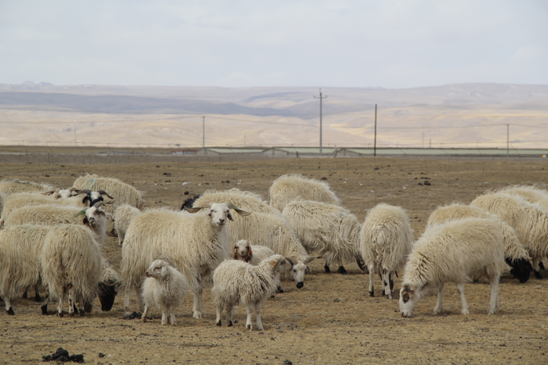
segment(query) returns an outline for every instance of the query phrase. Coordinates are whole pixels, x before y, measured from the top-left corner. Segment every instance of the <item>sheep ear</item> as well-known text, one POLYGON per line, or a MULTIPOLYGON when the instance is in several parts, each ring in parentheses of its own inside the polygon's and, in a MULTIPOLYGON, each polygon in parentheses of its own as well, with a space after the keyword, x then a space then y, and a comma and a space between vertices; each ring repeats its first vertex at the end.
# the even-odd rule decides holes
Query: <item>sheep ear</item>
POLYGON ((274 268, 278 263, 279 262, 274 260, 270 262, 272 268, 274 268))
POLYGON ((184 209, 188 211, 190 213, 196 213, 205 208, 202 207, 200 207, 192 208, 184 207, 184 209))
POLYGON ((285 257, 286 261, 288 261, 291 266, 294 266, 295 264, 294 260, 290 259, 292 258, 285 257))
POLYGON ((311 270, 309 266, 307 264, 306 266, 305 273, 311 273, 311 270))
POLYGON ((100 210, 98 210, 98 212, 101 216, 106 217, 106 216, 105 212, 104 212, 100 210))
POLYGON ((168 268, 165 266, 164 266, 161 271, 161 273, 162 277, 166 277, 168 274, 168 268))
POLYGON ((247 216, 251 214, 251 212, 247 212, 236 207, 233 203, 229 203, 228 206, 231 210, 232 209, 238 213, 239 215, 243 216, 247 216))
POLYGON ((409 284, 404 284, 402 288, 402 298, 404 303, 405 303, 414 297, 414 290, 412 290, 409 284))

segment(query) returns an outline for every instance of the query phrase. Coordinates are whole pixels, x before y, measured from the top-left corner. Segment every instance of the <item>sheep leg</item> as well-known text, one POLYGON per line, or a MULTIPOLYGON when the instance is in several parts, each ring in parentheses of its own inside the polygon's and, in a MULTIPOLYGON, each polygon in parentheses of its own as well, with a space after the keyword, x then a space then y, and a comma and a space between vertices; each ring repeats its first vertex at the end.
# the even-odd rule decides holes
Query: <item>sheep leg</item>
POLYGON ((233 321, 234 305, 232 304, 230 304, 227 310, 228 316, 228 327, 233 326, 233 321))
POLYGON ((327 261, 327 259, 324 266, 324 269, 325 273, 331 273, 330 269, 329 264, 327 261))
POLYGON ((174 308, 171 309, 170 318, 169 317, 170 321, 170 322, 172 326, 175 326, 176 324, 176 320, 174 310, 174 308))
POLYGON ((374 276, 375 269, 374 265, 370 265, 369 270, 370 268, 369 279, 370 283, 369 284, 369 295, 372 297, 374 297, 374 276))
POLYGON ((469 307, 466 301, 466 299, 464 293, 464 283, 458 283, 457 286, 457 291, 459 292, 461 299, 462 305, 462 309, 461 314, 466 315, 470 314, 469 313, 469 307))
POLYGON ((142 283, 141 281, 135 284, 135 290, 137 298, 137 302, 140 313, 141 312, 144 310, 144 305, 141 294, 142 292, 141 287, 142 289, 142 283))
POLYGON ((166 325, 168 323, 168 319, 166 310, 163 310, 162 313, 161 325, 166 325))
POLYGON ((344 267, 340 261, 339 264, 340 264, 338 268, 337 273, 343 274, 347 274, 347 270, 344 267))
POLYGON ((74 297, 74 288, 72 284, 69 284, 68 287, 68 295, 69 301, 68 299, 69 307, 68 311, 70 318, 74 317, 74 304, 75 306, 74 297))
POLYGON ((23 299, 27 299, 28 297, 28 293, 27 293, 30 287, 29 285, 25 290, 22 296, 23 299))
POLYGON ((149 308, 149 306, 147 305, 145 305, 142 315, 141 319, 143 323, 145 323, 147 319, 147 315, 149 308))
POLYGON ((42 315, 48 315, 47 308, 47 306, 50 301, 50 297, 49 292, 48 293, 45 300, 44 301, 41 306, 41 311, 42 315))
POLYGON ((393 294, 394 290, 394 282, 393 278, 394 276, 394 272, 390 272, 389 277, 390 290, 393 294))
POLYGON ((536 278, 538 279, 542 279, 542 275, 540 273, 540 267, 539 263, 541 263, 541 262, 540 258, 536 257, 534 257, 533 259, 532 257, 533 271, 533 272, 536 278))
POLYGON ((262 323, 260 314, 261 304, 259 301, 255 306, 256 320, 256 325, 258 330, 262 330, 264 329, 262 323))
POLYGON ((216 306, 216 321, 215 321, 217 326, 222 326, 222 314, 223 306, 219 304, 219 305, 216 306))
POLYGON ((443 291, 444 286, 443 283, 442 283, 439 288, 438 298, 436 307, 434 309, 434 314, 438 314, 441 313, 442 309, 442 305, 443 291))
POLYGON ((131 314, 130 309, 129 304, 130 306, 130 300, 131 292, 133 288, 132 284, 127 284, 125 288, 124 299, 124 311, 126 316, 132 315, 131 314))
POLYGON ((34 287, 35 289, 35 299, 33 299, 37 302, 41 302, 42 300, 42 299, 39 292, 39 285, 37 284, 36 283, 34 287))
POLYGON ((203 287, 200 280, 198 280, 197 286, 195 290, 195 292, 193 292, 193 317, 199 319, 205 316, 205 312, 203 308, 203 287))
POLYGON ((389 278, 389 274, 388 270, 384 269, 383 270, 383 285, 384 293, 387 297, 388 299, 392 299, 392 296, 390 288, 389 278))
POLYGON ((495 275, 491 277, 490 282, 491 291, 490 306, 488 314, 495 314, 498 308, 498 294, 499 276, 495 275))
POLYGON ((59 296, 58 302, 57 313, 58 317, 63 317, 62 307, 62 303, 65 297, 65 288, 63 288, 63 290, 59 293, 58 298, 59 296))
POLYGON ((5 303, 6 313, 9 315, 14 315, 14 312, 11 305, 10 299, 6 297, 3 298, 5 303))
POLYGON ((251 305, 249 304, 250 305, 246 305, 247 318, 246 321, 246 329, 250 330, 251 332, 252 328, 252 317, 253 309, 251 305))

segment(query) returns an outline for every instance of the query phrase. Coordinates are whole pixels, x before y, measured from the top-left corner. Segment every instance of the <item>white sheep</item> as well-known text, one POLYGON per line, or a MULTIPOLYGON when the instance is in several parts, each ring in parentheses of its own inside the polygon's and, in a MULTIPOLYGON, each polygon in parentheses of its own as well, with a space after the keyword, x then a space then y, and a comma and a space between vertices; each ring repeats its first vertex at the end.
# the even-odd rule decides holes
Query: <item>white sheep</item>
POLYGON ((114 178, 100 177, 96 175, 90 175, 88 174, 84 176, 78 177, 73 184, 73 187, 80 189, 88 189, 92 191, 105 191, 109 193, 116 202, 106 210, 112 215, 117 207, 122 204, 128 204, 142 210, 144 206, 144 201, 142 197, 142 193, 132 186, 114 178))
POLYGON ((548 191, 532 186, 521 186, 511 186, 500 189, 498 192, 521 197, 525 200, 531 203, 537 203, 545 208, 548 208, 548 191))
POLYGON ((375 273, 378 273, 382 281, 384 294, 390 299, 392 299, 393 282, 393 276, 395 272, 403 267, 409 254, 413 247, 413 243, 414 239, 408 216, 403 208, 382 203, 369 210, 360 233, 360 249, 365 263, 369 270, 369 295, 374 297, 374 279, 375 273))
POLYGON ((527 249, 532 260, 533 272, 536 278, 540 279, 542 276, 539 271, 539 263, 548 253, 548 210, 536 204, 532 204, 520 197, 511 195, 504 193, 492 193, 477 197, 470 205, 499 216, 513 228, 514 228, 523 246, 527 249))
POLYGON ((181 272, 187 278, 190 290, 194 297, 193 314, 194 318, 201 318, 205 313, 203 307, 202 295, 204 287, 203 281, 227 255, 230 248, 226 236, 226 222, 233 219, 229 209, 235 210, 239 215, 248 215, 249 213, 227 204, 216 203, 207 208, 200 207, 189 209, 194 213, 204 208, 202 214, 190 214, 186 212, 178 212, 166 210, 154 210, 142 213, 133 219, 126 234, 122 248, 122 259, 121 263, 122 277, 125 287, 124 310, 129 315, 129 304, 131 289, 135 286, 139 310, 143 309, 140 290, 145 272, 154 260, 161 258, 169 262, 181 272))
POLYGON ((67 206, 74 206, 82 208, 87 207, 87 204, 82 200, 86 197, 76 196, 65 199, 55 199, 54 197, 45 195, 38 193, 15 193, 6 197, 2 213, 2 222, 6 219, 13 210, 23 207, 28 206, 44 205, 51 204, 67 206))
MULTIPOLYGON (((264 213, 281 214, 280 211, 272 207, 265 202, 260 195, 247 191, 242 191, 235 188, 223 191, 215 190, 208 190, 196 197, 191 198, 187 200, 188 202, 193 201, 193 206, 206 206, 213 203, 231 203, 243 210, 264 213)), ((186 201, 181 208, 189 205, 186 201)))
POLYGON ((101 202, 92 207, 83 209, 73 206, 51 205, 45 205, 27 206, 13 210, 9 216, 5 219, 4 223, 6 227, 16 226, 25 224, 42 225, 75 224, 87 225, 95 234, 98 242, 103 243, 106 237, 106 218, 105 213, 100 209, 105 205, 101 202))
POLYGON ((217 267, 213 275, 214 285, 212 289, 212 295, 216 310, 216 325, 220 327, 222 323, 221 319, 223 310, 226 309, 228 316, 228 326, 232 326, 233 322, 233 312, 234 306, 240 303, 246 306, 247 316, 246 325, 246 329, 252 330, 252 315, 254 310, 256 314, 256 326, 258 330, 263 330, 260 314, 261 303, 268 297, 273 294, 276 288, 276 277, 286 264, 285 258, 280 255, 274 255, 260 262, 258 266, 254 266, 248 263, 237 260, 226 260, 217 267))
POLYGON ((96 242, 91 231, 85 226, 64 224, 51 228, 46 237, 42 248, 41 263, 41 274, 43 282, 48 286, 49 293, 48 297, 42 305, 42 313, 47 313, 47 305, 54 297, 58 298, 57 315, 62 316, 62 303, 68 291, 69 307, 68 312, 70 316, 74 316, 74 306, 78 300, 80 313, 85 314, 84 303, 92 302, 96 295, 102 272, 100 247, 96 242))
POLYGON ((147 314, 151 306, 156 305, 162 314, 161 325, 165 325, 169 323, 172 325, 176 325, 175 314, 175 309, 181 306, 184 297, 188 288, 186 278, 176 269, 171 266, 166 262, 162 260, 155 260, 151 265, 146 272, 147 279, 143 282, 143 300, 145 304, 144 310, 142 314, 142 321, 146 322, 147 318, 147 314))
POLYGON ((434 309, 434 314, 440 314, 442 307, 443 285, 448 282, 455 282, 462 301, 462 315, 469 314, 469 309, 464 294, 464 283, 470 281, 472 276, 481 274, 490 282, 491 296, 489 314, 495 314, 498 304, 498 286, 500 274, 504 266, 503 237, 500 225, 492 219, 472 218, 450 221, 442 225, 437 225, 425 231, 423 235, 417 240, 406 264, 399 302, 400 312, 405 317, 411 317, 414 307, 430 288, 439 288, 437 305, 434 309))
POLYGON ((429 217, 427 225, 427 229, 436 224, 443 224, 448 221, 458 219, 473 217, 490 219, 494 219, 500 224, 504 238, 504 246, 505 262, 512 268, 510 273, 522 283, 527 282, 530 276, 532 270, 531 259, 528 252, 523 246, 515 230, 498 216, 485 211, 477 207, 455 203, 453 204, 437 208, 429 217))
POLYGON ((10 195, 15 193, 30 192, 34 192, 39 193, 54 190, 57 188, 50 184, 38 183, 30 181, 21 181, 17 179, 11 180, 5 179, 0 181, 0 191, 7 195, 10 195))
POLYGON ((115 228, 118 235, 119 243, 121 247, 123 244, 124 238, 131 222, 135 217, 141 213, 139 209, 132 206, 128 204, 119 205, 115 212, 115 228))
POLYGON ((282 211, 287 204, 295 200, 309 200, 327 203, 329 204, 340 205, 340 200, 331 189, 328 183, 321 181, 305 177, 298 174, 287 174, 279 177, 273 181, 269 189, 269 197, 270 205, 282 211))
POLYGON ((343 265, 351 261, 355 260, 362 271, 366 270, 359 248, 361 226, 356 217, 343 207, 337 205, 314 201, 306 201, 296 200, 286 205, 282 213, 289 221, 295 232, 305 248, 310 251, 317 251, 326 261, 324 268, 326 273, 330 272, 329 264, 333 263, 337 264, 339 273, 346 274, 347 272, 343 265))

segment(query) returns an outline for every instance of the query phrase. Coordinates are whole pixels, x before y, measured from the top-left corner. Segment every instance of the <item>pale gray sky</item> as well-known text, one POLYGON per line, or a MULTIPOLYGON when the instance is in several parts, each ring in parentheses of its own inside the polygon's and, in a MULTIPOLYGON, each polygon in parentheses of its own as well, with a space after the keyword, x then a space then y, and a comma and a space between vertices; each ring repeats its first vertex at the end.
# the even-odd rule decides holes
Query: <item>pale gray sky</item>
POLYGON ((469 0, 333 1, 315 0, 239 1, 166 1, 104 0, 84 1, 62 0, 0 0, 0 83, 20 83, 26 80, 51 82, 57 84, 178 85, 235 87, 262 86, 384 87, 397 88, 471 82, 548 84, 548 0, 469 0))

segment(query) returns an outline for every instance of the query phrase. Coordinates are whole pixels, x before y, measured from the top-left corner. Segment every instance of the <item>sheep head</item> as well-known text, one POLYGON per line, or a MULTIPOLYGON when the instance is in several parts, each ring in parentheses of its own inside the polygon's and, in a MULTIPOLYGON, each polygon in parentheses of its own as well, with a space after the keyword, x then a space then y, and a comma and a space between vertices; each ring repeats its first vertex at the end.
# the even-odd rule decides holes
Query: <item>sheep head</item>
POLYGON ((417 303, 427 291, 427 286, 423 286, 416 288, 410 284, 404 283, 401 288, 400 293, 399 305, 400 311, 403 317, 411 317, 413 309, 417 303))
POLYGON ((231 214, 230 209, 232 209, 242 216, 246 216, 252 213, 251 212, 247 212, 237 208, 234 204, 230 203, 214 203, 207 207, 199 207, 191 208, 185 207, 185 211, 186 210, 191 213, 195 213, 206 208, 208 217, 210 217, 212 224, 216 225, 219 227, 223 227, 227 220, 233 221, 233 218, 231 214))
POLYGON ((233 258, 239 260, 241 260, 245 262, 249 262, 250 261, 252 256, 252 252, 251 247, 248 241, 244 240, 238 240, 233 247, 233 258))
POLYGON ((91 207, 80 211, 79 215, 85 214, 85 218, 83 219, 83 223, 90 226, 90 227, 94 227, 97 225, 98 221, 102 219, 106 219, 106 214, 100 208, 103 204, 103 202, 100 202, 94 206, 91 207))
POLYGON ((155 260, 146 271, 145 275, 150 278, 150 277, 154 278, 158 280, 166 280, 169 276, 170 272, 169 271, 169 264, 166 262, 162 260, 155 260))

